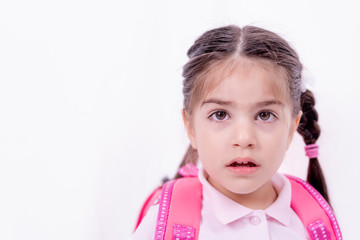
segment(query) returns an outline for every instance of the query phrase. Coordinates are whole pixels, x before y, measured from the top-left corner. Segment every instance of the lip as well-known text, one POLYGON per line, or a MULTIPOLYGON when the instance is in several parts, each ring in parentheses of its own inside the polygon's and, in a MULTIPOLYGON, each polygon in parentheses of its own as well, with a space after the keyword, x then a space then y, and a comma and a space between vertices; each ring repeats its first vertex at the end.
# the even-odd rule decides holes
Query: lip
POLYGON ((260 166, 256 161, 251 158, 247 157, 243 157, 245 158, 236 158, 230 161, 226 166, 227 169, 231 172, 237 175, 245 176, 253 174, 257 171, 259 170, 260 166), (254 166, 232 166, 233 163, 252 163, 250 164, 254 166))

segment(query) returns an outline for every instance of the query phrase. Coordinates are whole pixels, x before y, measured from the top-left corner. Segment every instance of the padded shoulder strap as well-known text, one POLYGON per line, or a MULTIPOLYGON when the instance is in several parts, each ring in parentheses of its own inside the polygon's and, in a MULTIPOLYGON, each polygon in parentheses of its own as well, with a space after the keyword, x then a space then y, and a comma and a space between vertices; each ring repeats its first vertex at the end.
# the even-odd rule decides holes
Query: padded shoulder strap
POLYGON ((202 192, 202 186, 197 177, 186 177, 168 182, 164 185, 160 201, 156 230, 154 240, 194 240, 198 239, 199 229, 201 218, 202 192))
POLYGON ((291 206, 303 223, 307 228, 310 237, 314 240, 342 240, 342 237, 340 229, 334 213, 329 205, 318 191, 307 182, 296 177, 287 175, 287 177, 290 181, 292 188, 291 206))

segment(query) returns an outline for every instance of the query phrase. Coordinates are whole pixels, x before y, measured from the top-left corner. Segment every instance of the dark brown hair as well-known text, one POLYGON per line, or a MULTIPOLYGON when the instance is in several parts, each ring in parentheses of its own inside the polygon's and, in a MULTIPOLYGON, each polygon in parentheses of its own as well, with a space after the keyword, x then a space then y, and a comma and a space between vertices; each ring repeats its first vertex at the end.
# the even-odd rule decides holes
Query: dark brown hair
MULTIPOLYGON (((250 58, 256 60, 267 60, 284 69, 286 73, 287 84, 286 84, 293 108, 293 115, 295 118, 301 109, 304 112, 297 130, 302 136, 306 145, 315 143, 320 134, 320 128, 317 122, 318 118, 318 114, 314 107, 315 101, 313 94, 308 90, 301 92, 301 81, 302 65, 296 52, 285 40, 278 35, 270 31, 254 26, 248 26, 241 28, 233 25, 222 27, 207 31, 197 39, 187 52, 189 60, 183 67, 183 79, 184 111, 191 116, 194 107, 209 89, 208 73, 212 71, 220 64, 227 60, 242 57, 250 58)), ((317 158, 310 159, 307 179, 324 197, 329 202, 325 180, 317 158)), ((197 150, 193 149, 190 144, 186 153, 180 166, 181 167, 190 162, 197 164, 198 155, 197 150)), ((181 177, 178 173, 175 178, 181 177)))

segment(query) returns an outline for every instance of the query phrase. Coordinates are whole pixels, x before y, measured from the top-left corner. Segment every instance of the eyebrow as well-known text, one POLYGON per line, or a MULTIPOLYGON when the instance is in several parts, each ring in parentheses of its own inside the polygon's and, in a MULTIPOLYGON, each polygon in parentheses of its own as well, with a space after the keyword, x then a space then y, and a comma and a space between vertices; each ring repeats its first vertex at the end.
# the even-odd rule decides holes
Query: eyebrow
POLYGON ((228 101, 225 101, 217 99, 207 99, 209 100, 204 100, 206 101, 202 102, 201 106, 204 106, 202 105, 212 103, 225 106, 232 105, 232 102, 228 101))
MULTIPOLYGON (((213 103, 214 104, 225 106, 233 105, 233 102, 229 101, 225 101, 217 99, 215 99, 211 98, 211 99, 206 100, 200 105, 203 106, 205 104, 213 103)), ((269 100, 265 101, 259 102, 254 105, 257 107, 266 107, 272 105, 277 105, 281 106, 285 105, 280 101, 278 100, 269 100)))
POLYGON ((266 107, 272 105, 277 105, 282 106, 284 105, 281 101, 277 100, 267 100, 269 101, 265 101, 257 103, 256 106, 261 107, 266 107))

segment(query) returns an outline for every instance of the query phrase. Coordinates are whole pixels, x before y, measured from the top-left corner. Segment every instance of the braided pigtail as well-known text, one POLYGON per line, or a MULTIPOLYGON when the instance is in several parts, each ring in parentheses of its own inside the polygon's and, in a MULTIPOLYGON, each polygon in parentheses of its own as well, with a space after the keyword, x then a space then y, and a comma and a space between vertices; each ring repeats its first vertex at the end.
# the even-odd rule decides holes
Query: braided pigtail
MULTIPOLYGON (((191 163, 195 165, 197 165, 198 159, 198 153, 196 149, 195 149, 189 144, 188 148, 178 168, 180 168, 179 169, 188 164, 191 163)), ((174 178, 175 179, 181 178, 183 176, 177 172, 174 178)))
MULTIPOLYGON (((301 96, 301 105, 303 113, 297 130, 303 138, 305 143, 307 146, 315 144, 320 135, 321 130, 318 124, 318 113, 314 107, 315 103, 315 99, 313 94, 310 90, 306 90, 301 96)), ((329 198, 326 184, 324 176, 316 154, 315 156, 309 155, 310 160, 308 170, 307 181, 318 190, 320 194, 324 197, 327 202, 329 202, 329 198)))

